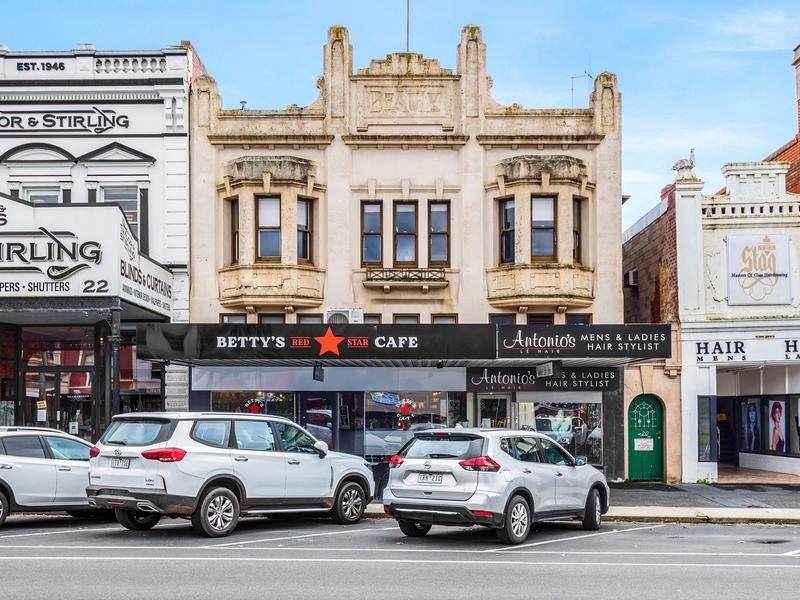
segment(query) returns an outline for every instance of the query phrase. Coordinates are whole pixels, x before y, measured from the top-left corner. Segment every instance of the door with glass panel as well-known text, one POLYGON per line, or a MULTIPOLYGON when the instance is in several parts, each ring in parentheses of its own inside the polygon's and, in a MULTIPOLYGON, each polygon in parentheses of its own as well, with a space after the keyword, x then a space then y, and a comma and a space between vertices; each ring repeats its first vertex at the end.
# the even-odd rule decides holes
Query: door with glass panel
POLYGON ((484 428, 510 428, 514 427, 514 412, 510 395, 478 395, 478 411, 477 426, 484 428))

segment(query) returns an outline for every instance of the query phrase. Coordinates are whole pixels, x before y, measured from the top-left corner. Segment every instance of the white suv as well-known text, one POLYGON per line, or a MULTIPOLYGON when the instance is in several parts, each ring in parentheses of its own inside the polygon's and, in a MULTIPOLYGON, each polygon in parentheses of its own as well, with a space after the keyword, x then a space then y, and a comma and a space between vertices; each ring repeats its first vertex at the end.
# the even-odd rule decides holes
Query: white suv
POLYGON ((236 527, 240 514, 270 514, 286 512, 328 512, 334 521, 344 524, 358 523, 375 491, 372 473, 364 458, 328 451, 327 443, 317 440, 290 420, 275 416, 232 413, 133 413, 114 417, 110 426, 92 451, 89 486, 86 491, 91 505, 115 509, 118 522, 128 529, 141 530, 152 528, 163 516, 190 518, 196 532, 209 537, 226 536, 236 527))
POLYGON ((0 526, 12 511, 66 511, 75 516, 87 515, 90 508, 85 491, 88 482, 89 460, 91 445, 83 440, 55 429, 27 427, 5 427, 0 427, 0 526))

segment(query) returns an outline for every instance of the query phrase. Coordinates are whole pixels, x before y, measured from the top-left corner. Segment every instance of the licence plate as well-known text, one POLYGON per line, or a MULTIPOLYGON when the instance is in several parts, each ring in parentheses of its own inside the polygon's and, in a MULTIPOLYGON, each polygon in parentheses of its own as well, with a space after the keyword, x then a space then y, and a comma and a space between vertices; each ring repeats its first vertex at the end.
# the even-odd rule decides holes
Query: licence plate
POLYGON ((111 468, 129 469, 130 463, 130 458, 111 458, 111 468))
POLYGON ((431 484, 443 484, 443 474, 439 473, 418 473, 418 483, 431 484))

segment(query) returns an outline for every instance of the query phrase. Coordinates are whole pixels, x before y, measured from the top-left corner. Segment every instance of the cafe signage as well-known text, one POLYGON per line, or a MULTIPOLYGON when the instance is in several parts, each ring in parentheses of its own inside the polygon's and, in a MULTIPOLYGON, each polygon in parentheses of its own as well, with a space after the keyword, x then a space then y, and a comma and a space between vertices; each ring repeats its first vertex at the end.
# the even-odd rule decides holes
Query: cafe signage
POLYGON ((536 368, 527 368, 481 367, 481 368, 466 368, 466 391, 610 391, 618 389, 619 383, 619 376, 617 370, 613 368, 563 367, 559 375, 554 377, 536 378, 536 368))
POLYGON ((498 334, 498 358, 620 358, 643 359, 666 358, 671 357, 671 325, 623 325, 555 326, 533 326, 500 326, 498 334))
POLYGON ((168 325, 140 324, 137 334, 137 353, 141 358, 182 359, 302 359, 329 360, 352 359, 411 359, 426 360, 461 359, 493 359, 495 354, 495 328, 491 325, 432 325, 421 327, 417 325, 361 325, 345 324, 295 325, 254 325, 230 324, 168 325))
POLYGON ((172 275, 165 268, 139 252, 138 243, 119 207, 110 205, 32 205, 18 200, 0 198, 0 298, 43 297, 100 297, 117 296, 131 303, 169 317, 172 309, 172 275))

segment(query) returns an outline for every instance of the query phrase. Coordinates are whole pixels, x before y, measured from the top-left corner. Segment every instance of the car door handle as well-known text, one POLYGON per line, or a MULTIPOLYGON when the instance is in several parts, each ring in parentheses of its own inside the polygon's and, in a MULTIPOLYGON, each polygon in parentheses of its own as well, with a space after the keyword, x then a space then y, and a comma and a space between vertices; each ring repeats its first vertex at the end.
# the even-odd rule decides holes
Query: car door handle
POLYGON ((247 462, 248 460, 248 458, 244 456, 236 456, 234 459, 235 461, 240 462, 247 462))
POLYGON ((556 472, 556 477, 563 477, 563 473, 561 472, 556 472))
POLYGON ((66 472, 71 471, 71 467, 65 466, 59 466, 58 469, 58 471, 62 472, 66 472))
POLYGON ((287 460, 288 465, 289 464, 296 465, 300 464, 300 460, 295 458, 291 458, 287 460))
POLYGON ((527 468, 525 468, 521 471, 526 474, 530 474, 531 472, 531 470, 527 468))
POLYGON ((5 470, 9 470, 13 468, 13 465, 3 464, 1 466, 0 464, 0 469, 5 470))

